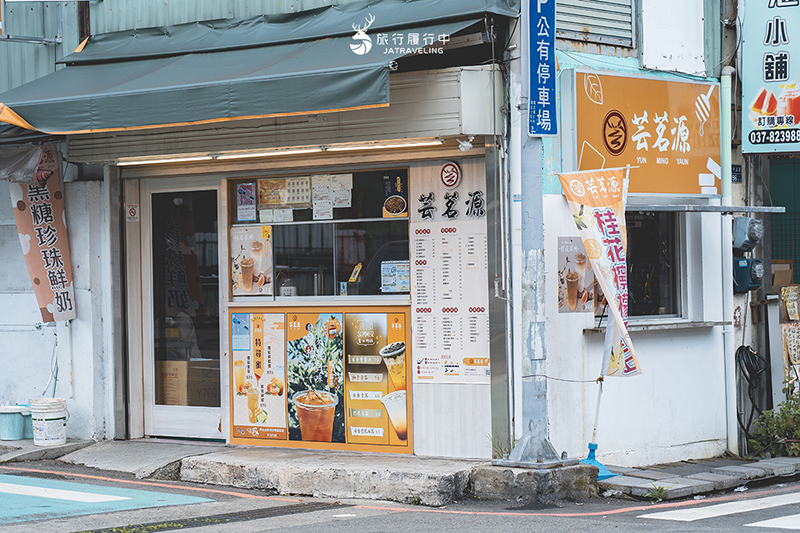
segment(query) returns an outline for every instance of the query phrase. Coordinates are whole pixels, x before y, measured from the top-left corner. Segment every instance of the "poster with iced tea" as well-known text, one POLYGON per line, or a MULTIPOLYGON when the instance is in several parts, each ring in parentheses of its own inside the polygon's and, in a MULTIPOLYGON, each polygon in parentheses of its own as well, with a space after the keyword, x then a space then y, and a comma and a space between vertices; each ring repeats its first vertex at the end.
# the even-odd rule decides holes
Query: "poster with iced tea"
POLYGON ((558 307, 559 313, 590 312, 594 310, 595 294, 595 288, 594 277, 590 262, 586 256, 584 246, 580 238, 576 237, 558 237, 558 307))
POLYGON ((230 229, 231 267, 231 284, 233 296, 250 295, 273 296, 273 265, 271 231, 271 226, 253 225, 246 226, 235 226, 230 229))
POLYGON ((406 353, 406 332, 405 315, 400 313, 345 313, 345 381, 347 442, 354 443, 392 445, 408 445, 407 416, 407 379, 408 369, 406 353))
POLYGON ((263 314, 257 313, 231 313, 231 380, 231 415, 234 437, 287 440, 287 418, 285 380, 284 313, 263 314))
POLYGON ((286 318, 287 390, 290 440, 345 443, 343 352, 343 313, 327 313, 313 314, 288 312, 286 318))

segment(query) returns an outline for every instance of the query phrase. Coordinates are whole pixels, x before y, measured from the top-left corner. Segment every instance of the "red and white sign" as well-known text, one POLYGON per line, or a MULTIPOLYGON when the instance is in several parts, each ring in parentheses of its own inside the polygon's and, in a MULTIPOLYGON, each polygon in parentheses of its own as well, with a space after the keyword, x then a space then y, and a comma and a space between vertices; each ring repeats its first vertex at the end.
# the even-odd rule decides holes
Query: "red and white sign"
POLYGON ((450 161, 443 165, 440 172, 440 178, 441 182, 446 189, 451 190, 456 189, 460 184, 462 176, 461 170, 457 163, 450 161))
POLYGON ((126 204, 126 218, 128 222, 139 222, 139 204, 126 204))

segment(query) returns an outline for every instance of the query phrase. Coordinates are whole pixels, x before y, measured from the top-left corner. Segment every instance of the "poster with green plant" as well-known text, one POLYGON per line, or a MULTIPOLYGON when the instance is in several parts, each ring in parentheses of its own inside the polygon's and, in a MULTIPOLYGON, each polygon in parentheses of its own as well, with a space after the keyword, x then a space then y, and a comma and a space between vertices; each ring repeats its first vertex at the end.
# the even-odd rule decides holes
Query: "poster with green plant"
POLYGON ((289 431, 289 440, 305 440, 328 441, 327 426, 332 420, 326 410, 326 405, 334 403, 332 421, 330 441, 344 443, 345 439, 342 313, 311 314, 287 313, 287 372, 289 431), (304 411, 304 429, 298 416, 298 404, 304 411), (315 404, 307 408, 302 407, 303 402, 315 404))

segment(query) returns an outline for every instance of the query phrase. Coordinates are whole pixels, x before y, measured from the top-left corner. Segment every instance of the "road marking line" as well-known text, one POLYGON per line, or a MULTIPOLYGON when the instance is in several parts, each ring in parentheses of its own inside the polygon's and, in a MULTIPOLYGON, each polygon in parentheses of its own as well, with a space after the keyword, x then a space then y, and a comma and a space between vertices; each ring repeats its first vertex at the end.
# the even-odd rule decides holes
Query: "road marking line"
POLYGON ((132 498, 66 490, 16 484, 0 483, 0 493, 39 497, 79 502, 88 503, 99 503, 124 500, 129 500, 132 498))
POLYGON ((689 509, 683 509, 642 515, 638 518, 646 518, 689 522, 697 520, 771 508, 791 504, 800 503, 800 493, 789 494, 764 498, 733 502, 689 509))
POLYGON ((785 529, 800 530, 800 514, 797 514, 788 516, 776 518, 750 524, 746 524, 746 526, 759 527, 767 527, 785 529))

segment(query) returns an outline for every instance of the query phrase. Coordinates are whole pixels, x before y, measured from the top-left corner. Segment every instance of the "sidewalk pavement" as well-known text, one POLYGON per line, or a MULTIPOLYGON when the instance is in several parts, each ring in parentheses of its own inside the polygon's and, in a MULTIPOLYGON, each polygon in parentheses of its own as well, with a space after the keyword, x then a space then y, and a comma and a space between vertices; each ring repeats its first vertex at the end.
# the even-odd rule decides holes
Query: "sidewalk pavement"
POLYGON ((597 468, 582 464, 543 469, 530 469, 493 466, 488 462, 400 455, 236 446, 203 442, 154 439, 136 439, 124 441, 69 441, 64 446, 36 447, 31 440, 0 442, 0 463, 49 459, 110 471, 127 472, 139 478, 174 480, 273 491, 277 493, 346 499, 359 498, 438 506, 469 498, 558 505, 561 500, 583 501, 596 496, 628 496, 648 498, 655 494, 666 500, 735 488, 759 480, 778 482, 800 471, 800 458, 781 458, 752 462, 730 459, 699 460, 640 468, 606 467, 619 475, 597 483, 597 468))

